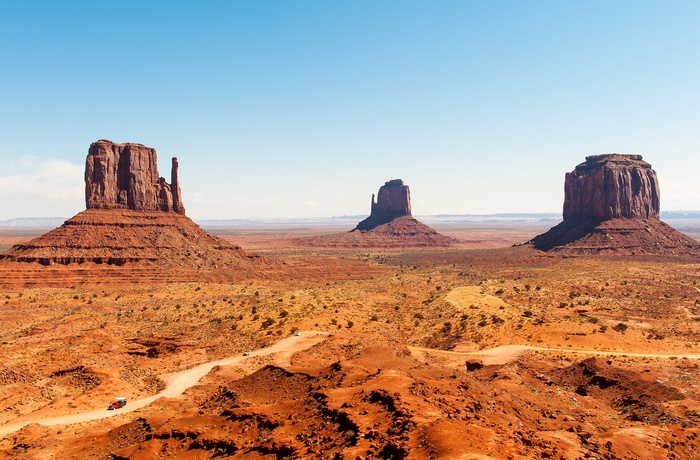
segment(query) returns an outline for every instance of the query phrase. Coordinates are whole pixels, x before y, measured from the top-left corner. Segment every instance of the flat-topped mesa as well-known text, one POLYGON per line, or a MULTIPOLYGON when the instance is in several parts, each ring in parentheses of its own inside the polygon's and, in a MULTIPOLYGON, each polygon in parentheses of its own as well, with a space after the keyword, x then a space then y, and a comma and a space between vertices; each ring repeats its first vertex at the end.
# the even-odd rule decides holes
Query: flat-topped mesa
POLYGON ((138 211, 158 211, 173 212, 184 215, 185 211, 178 179, 178 163, 176 158, 172 159, 171 181, 170 185, 158 174, 156 150, 143 145, 134 143, 117 144, 107 140, 100 140, 90 145, 86 162, 85 177, 87 209, 128 209, 138 211))
POLYGON ((387 182, 380 187, 375 203, 375 194, 372 195, 371 208, 371 213, 369 217, 358 224, 356 229, 364 231, 369 230, 403 216, 411 216, 410 191, 408 186, 400 179, 395 179, 387 182))
POLYGON ((563 210, 564 221, 571 219, 591 219, 600 222, 616 218, 645 219, 659 219, 660 194, 657 176, 650 164, 642 160, 642 155, 612 154, 605 154, 586 157, 586 161, 580 164, 571 172, 565 175, 565 198, 563 210))
POLYGON ((567 254, 609 254, 626 255, 643 254, 697 257, 700 253, 700 243, 659 220, 659 186, 656 174, 649 163, 643 161, 640 155, 606 154, 586 157, 586 161, 565 176, 565 198, 562 222, 526 243, 539 250, 548 251, 552 250, 567 254))

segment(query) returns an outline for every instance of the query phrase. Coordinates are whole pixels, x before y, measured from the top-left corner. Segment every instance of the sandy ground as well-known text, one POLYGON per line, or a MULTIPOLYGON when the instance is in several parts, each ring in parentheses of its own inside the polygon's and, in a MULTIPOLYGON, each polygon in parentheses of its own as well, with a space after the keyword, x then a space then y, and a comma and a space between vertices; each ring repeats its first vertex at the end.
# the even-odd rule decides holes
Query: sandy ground
MULTIPOLYGON (((692 458, 699 447, 700 382, 700 261, 678 258, 561 257, 504 244, 525 237, 529 228, 515 232, 472 234, 460 247, 433 249, 319 249, 289 246, 290 234, 227 235, 247 250, 254 247, 285 262, 288 272, 263 272, 227 280, 168 273, 149 277, 135 266, 121 271, 99 267, 32 267, 32 276, 52 275, 53 285, 5 283, 0 290, 0 458, 255 458, 431 458, 692 458), (104 410, 115 396, 126 396, 130 403, 120 411, 104 410), (469 371, 464 361, 477 362, 482 368, 469 371), (241 356, 250 347, 251 357, 241 356)), ((24 274, 16 270, 4 278, 21 280, 24 274)))

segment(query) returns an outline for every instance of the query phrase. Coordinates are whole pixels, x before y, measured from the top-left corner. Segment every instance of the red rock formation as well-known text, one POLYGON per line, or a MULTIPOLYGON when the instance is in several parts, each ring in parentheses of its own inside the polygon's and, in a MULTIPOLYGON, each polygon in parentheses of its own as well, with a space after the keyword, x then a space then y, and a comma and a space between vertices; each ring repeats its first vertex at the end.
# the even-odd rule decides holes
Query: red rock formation
POLYGON ((246 253, 240 247, 207 233, 185 215, 178 178, 178 159, 173 158, 171 184, 157 174, 156 150, 137 144, 115 144, 105 139, 91 144, 86 161, 86 210, 66 221, 64 225, 26 243, 17 245, 0 255, 0 260, 7 262, 34 262, 44 265, 63 265, 91 263, 118 266, 137 263, 177 269, 202 269, 219 270, 225 268, 245 269, 249 262, 265 262, 263 258, 246 253))
POLYGON ((573 172, 565 174, 565 199, 563 211, 563 222, 527 243, 543 251, 551 250, 574 254, 594 254, 599 253, 622 254, 690 255, 700 253, 700 243, 676 230, 659 220, 659 188, 655 170, 638 155, 608 154, 587 157, 585 162, 577 166, 573 172))
POLYGON ((646 219, 659 217, 659 188, 656 174, 649 163, 644 162, 641 155, 606 154, 586 157, 586 161, 578 165, 573 172, 565 174, 565 198, 563 214, 564 220, 572 218, 592 218, 600 222, 614 218, 637 218, 646 219))
POLYGON ((172 185, 166 183, 164 178, 159 178, 157 167, 157 155, 155 149, 132 143, 116 144, 107 140, 99 140, 91 145, 86 161, 85 179, 86 185, 86 209, 129 209, 137 211, 173 211, 184 215, 177 175, 177 159, 173 158, 172 185))
POLYGON ((371 209, 371 213, 369 217, 358 224, 356 228, 358 230, 365 231, 373 229, 380 225, 385 224, 401 216, 411 216, 410 191, 408 186, 404 184, 401 179, 394 179, 385 183, 379 190, 376 203, 374 194, 372 196, 371 209))
POLYGON ((178 170, 179 166, 177 158, 173 157, 172 159, 171 176, 171 184, 170 184, 172 195, 172 210, 177 213, 184 215, 185 211, 184 205, 182 201, 182 196, 179 183, 178 174, 178 170))

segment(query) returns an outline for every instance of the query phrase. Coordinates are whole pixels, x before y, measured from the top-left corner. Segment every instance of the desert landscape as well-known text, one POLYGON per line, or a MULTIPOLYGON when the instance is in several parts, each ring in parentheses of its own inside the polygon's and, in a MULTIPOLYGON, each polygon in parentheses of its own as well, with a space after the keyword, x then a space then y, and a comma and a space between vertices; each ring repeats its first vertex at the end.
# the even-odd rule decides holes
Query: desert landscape
MULTIPOLYGON (((157 177, 155 151, 139 145, 98 141, 91 146, 86 168, 103 168, 104 174, 86 174, 86 210, 50 232, 11 230, 0 233, 0 247, 8 248, 0 261, 0 350, 0 457, 30 459, 280 458, 355 459, 695 458, 700 436, 700 243, 659 220, 658 183, 654 171, 638 156, 613 155, 590 157, 565 178, 566 197, 564 221, 549 231, 550 223, 444 224, 435 231, 411 217, 410 194, 403 182, 388 181, 384 186, 401 188, 401 212, 358 235, 354 229, 215 229, 216 237, 185 217, 175 173, 170 184, 157 177), (127 398, 125 407, 106 410, 117 397, 127 398), (126 183, 119 179, 129 169, 137 180, 126 183)), ((371 211, 393 207, 397 194, 380 194, 371 211)), ((700 226, 685 220, 683 230, 697 236, 700 226)))

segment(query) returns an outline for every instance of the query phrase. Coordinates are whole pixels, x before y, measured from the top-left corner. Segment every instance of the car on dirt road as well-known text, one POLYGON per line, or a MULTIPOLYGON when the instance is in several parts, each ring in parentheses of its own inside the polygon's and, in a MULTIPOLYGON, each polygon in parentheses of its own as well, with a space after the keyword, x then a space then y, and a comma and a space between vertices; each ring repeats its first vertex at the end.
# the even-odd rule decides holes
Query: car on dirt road
POLYGON ((126 405, 127 401, 125 397, 117 397, 114 402, 113 402, 109 405, 107 409, 110 410, 120 409, 126 405))

